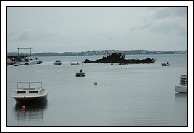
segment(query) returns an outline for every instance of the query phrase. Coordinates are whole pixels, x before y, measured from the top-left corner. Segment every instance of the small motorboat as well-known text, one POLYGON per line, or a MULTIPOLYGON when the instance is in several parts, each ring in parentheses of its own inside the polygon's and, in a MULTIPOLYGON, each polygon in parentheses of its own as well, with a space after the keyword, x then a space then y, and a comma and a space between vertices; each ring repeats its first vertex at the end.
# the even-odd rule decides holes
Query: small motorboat
POLYGON ((30 57, 26 57, 25 62, 26 60, 25 65, 32 65, 37 64, 37 60, 30 57))
POLYGON ((167 62, 168 63, 162 63, 162 66, 169 66, 171 65, 167 62))
POLYGON ((76 73, 76 77, 84 77, 85 75, 84 71, 83 73, 81 68, 80 72, 76 73))
POLYGON ((35 59, 37 63, 38 64, 44 63, 42 62, 44 61, 37 59, 39 58, 35 58, 35 59))
POLYGON ((81 72, 82 73, 78 72, 80 73, 76 73, 76 77, 84 77, 85 75, 85 73, 81 72))
POLYGON ((56 60, 54 64, 55 65, 61 65, 63 63, 59 60, 56 60))
POLYGON ((181 75, 180 80, 180 84, 175 86, 175 92, 181 92, 186 93, 187 91, 187 75, 181 75))
POLYGON ((16 101, 19 104, 26 104, 39 103, 46 102, 47 100, 48 91, 42 87, 42 82, 17 82, 17 87, 12 96, 16 101))
POLYGON ((71 62, 70 65, 80 65, 80 63, 76 62, 78 63, 75 63, 71 62))

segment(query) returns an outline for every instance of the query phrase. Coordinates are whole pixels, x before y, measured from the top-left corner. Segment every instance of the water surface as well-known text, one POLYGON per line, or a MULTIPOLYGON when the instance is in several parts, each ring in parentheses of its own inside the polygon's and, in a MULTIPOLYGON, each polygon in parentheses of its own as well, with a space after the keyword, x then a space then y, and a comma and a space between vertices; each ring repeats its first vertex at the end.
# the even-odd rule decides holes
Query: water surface
POLYGON ((70 65, 70 62, 78 62, 80 63, 86 59, 95 60, 100 58, 103 56, 54 56, 38 57, 43 60, 43 64, 25 66, 7 66, 7 126, 187 126, 187 94, 183 94, 175 93, 174 89, 175 85, 179 84, 179 77, 183 74, 187 74, 187 56, 183 54, 178 55, 129 55, 125 57, 129 59, 135 58, 144 59, 148 57, 155 58, 158 60, 153 64, 142 64, 120 65, 116 64, 110 65, 109 63, 105 64, 90 64, 70 65), (34 81, 43 82, 43 87, 48 89, 48 102, 42 105, 26 106, 26 112, 21 112, 21 106, 18 106, 15 101, 11 96, 14 90, 17 86, 17 82, 27 82, 30 81, 34 81), (86 73, 86 77, 75 77, 75 73, 79 71, 81 69, 86 73), (161 66, 161 63, 168 61, 171 65, 170 67, 161 66), (61 60, 63 64, 58 66, 53 64, 57 60, 61 60), (98 85, 93 85, 95 81, 98 85))

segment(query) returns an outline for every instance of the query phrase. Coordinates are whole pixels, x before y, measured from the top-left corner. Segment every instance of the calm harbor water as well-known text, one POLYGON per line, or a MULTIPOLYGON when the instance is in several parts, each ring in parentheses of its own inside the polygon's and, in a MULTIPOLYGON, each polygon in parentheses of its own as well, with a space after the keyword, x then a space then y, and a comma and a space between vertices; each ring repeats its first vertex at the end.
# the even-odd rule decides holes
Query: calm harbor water
POLYGON ((38 57, 43 60, 43 63, 35 65, 7 66, 7 126, 187 126, 187 94, 180 94, 174 92, 175 85, 179 84, 179 77, 183 74, 187 74, 187 55, 181 54, 175 55, 129 55, 124 58, 130 59, 135 58, 144 59, 148 57, 155 58, 158 60, 153 64, 142 64, 120 65, 116 64, 110 65, 109 63, 105 64, 90 64, 70 65, 70 62, 78 62, 80 63, 86 59, 95 60, 103 57, 101 56, 52 56, 38 57), (18 106, 15 101, 11 96, 16 88, 17 86, 17 82, 26 82, 33 81, 42 82, 44 88, 48 89, 48 100, 46 104, 30 106, 26 106, 26 112, 21 112, 21 106, 18 106), (81 69, 86 73, 86 77, 75 77, 75 73, 79 71, 81 69), (53 64, 57 60, 61 60, 63 64, 58 66, 53 64), (161 63, 168 61, 171 66, 161 66, 161 63), (95 81, 98 85, 93 85, 95 81))

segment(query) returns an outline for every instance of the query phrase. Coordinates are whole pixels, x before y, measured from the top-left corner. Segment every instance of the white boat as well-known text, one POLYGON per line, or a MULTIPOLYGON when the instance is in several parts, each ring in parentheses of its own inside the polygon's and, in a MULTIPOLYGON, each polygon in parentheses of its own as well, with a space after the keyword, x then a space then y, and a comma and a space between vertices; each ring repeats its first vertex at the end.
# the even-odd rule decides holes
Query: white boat
MULTIPOLYGON (((41 64, 42 63, 42 60, 39 60, 38 58, 32 59, 32 58, 28 57, 25 59, 26 60, 25 62, 24 65, 34 65, 34 64, 41 64)), ((20 63, 22 63, 21 61, 20 63)), ((21 65, 21 64, 20 65, 21 65)), ((22 64, 23 65, 23 64, 22 64)))
POLYGON ((39 58, 35 58, 37 63, 38 64, 44 63, 42 62, 44 61, 37 59, 39 58))
POLYGON ((55 65, 61 65, 63 63, 59 60, 56 60, 54 64, 55 65))
POLYGON ((186 93, 187 91, 187 87, 188 89, 187 84, 187 75, 181 75, 180 80, 180 84, 175 86, 175 92, 181 92, 186 93))
POLYGON ((17 87, 12 96, 16 101, 17 103, 22 104, 26 104, 39 103, 46 102, 47 100, 48 91, 42 87, 42 82, 17 82, 17 87))
POLYGON ((169 66, 171 65, 167 62, 168 63, 162 63, 162 66, 169 66))
POLYGON ((37 64, 37 60, 31 59, 30 59, 24 64, 27 65, 32 65, 37 64))

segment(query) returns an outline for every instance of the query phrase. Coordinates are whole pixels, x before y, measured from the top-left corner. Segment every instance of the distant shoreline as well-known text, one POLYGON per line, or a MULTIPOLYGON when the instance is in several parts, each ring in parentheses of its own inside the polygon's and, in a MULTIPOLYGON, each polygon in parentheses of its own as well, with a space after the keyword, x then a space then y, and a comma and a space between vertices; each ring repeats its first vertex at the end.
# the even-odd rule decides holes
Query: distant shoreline
MULTIPOLYGON (((76 52, 66 52, 62 53, 54 52, 50 52, 34 53, 30 54, 33 56, 86 56, 103 55, 110 55, 111 53, 115 53, 115 52, 124 54, 125 55, 141 55, 158 54, 187 54, 187 51, 186 50, 176 51, 156 51, 140 50, 131 50, 127 51, 115 50, 101 50, 97 51, 92 51, 76 52)), ((9 52, 8 51, 7 56, 17 56, 18 54, 17 52, 9 52)), ((20 53, 21 56, 23 54, 21 53, 20 53)), ((25 54, 27 53, 22 53, 24 54, 25 54)))

